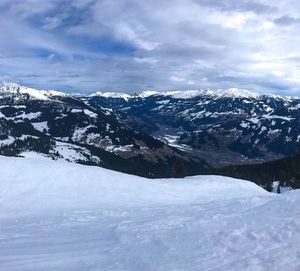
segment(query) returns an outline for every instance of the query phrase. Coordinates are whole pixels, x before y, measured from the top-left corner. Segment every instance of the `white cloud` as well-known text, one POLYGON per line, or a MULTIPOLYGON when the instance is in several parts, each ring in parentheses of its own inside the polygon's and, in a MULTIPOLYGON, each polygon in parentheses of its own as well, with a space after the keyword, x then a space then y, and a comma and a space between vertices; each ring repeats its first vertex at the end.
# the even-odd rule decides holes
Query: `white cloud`
POLYGON ((29 83, 38 84, 43 87, 68 86, 92 91, 101 89, 112 90, 170 89, 195 87, 235 87, 271 90, 281 92, 300 90, 299 81, 300 37, 299 33, 300 3, 294 0, 279 1, 263 0, 208 0, 173 0, 171 6, 170 2, 154 0, 149 1, 127 0, 113 1, 73 0, 42 1, 38 6, 34 0, 3 0, 0 4, 0 34, 2 38, 0 45, 0 74, 29 83), (62 74, 76 74, 76 77, 62 78, 62 74), (30 73, 38 76, 25 78, 30 73))
POLYGON ((275 70, 271 72, 274 76, 279 77, 284 77, 286 75, 285 72, 277 70, 275 70))
POLYGON ((171 81, 180 82, 185 82, 186 80, 186 79, 181 77, 175 76, 171 76, 170 79, 171 81))

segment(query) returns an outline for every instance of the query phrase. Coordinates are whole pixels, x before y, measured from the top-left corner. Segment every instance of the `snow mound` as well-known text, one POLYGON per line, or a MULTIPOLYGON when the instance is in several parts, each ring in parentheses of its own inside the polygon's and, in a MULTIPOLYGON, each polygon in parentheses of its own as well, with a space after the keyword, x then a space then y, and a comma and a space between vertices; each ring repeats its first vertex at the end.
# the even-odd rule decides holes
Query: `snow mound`
POLYGON ((269 194, 256 185, 250 182, 219 176, 198 176, 181 179, 148 179, 121 173, 97 167, 86 166, 59 161, 49 161, 44 159, 24 158, 11 158, 0 156, 0 174, 1 178, 0 187, 0 197, 1 215, 10 213, 14 214, 18 213, 45 212, 101 208, 126 206, 130 207, 153 206, 161 206, 195 204, 206 202, 251 196, 265 195, 269 194))

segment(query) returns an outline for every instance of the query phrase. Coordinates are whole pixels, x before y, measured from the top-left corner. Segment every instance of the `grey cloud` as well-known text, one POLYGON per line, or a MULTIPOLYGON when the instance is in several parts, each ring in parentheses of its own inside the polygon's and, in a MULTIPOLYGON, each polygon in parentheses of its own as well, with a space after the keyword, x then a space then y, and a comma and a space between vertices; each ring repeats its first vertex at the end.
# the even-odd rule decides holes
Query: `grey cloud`
POLYGON ((285 15, 275 19, 274 21, 276 24, 286 26, 295 24, 299 24, 300 22, 300 18, 294 18, 287 15, 285 15))
POLYGON ((278 9, 277 8, 269 4, 267 4, 255 1, 251 1, 229 0, 225 0, 221 1, 217 0, 201 0, 199 1, 195 1, 197 4, 214 8, 220 9, 220 10, 232 12, 233 11, 248 12, 252 12, 258 14, 260 14, 274 12, 278 9))
POLYGON ((39 78, 42 76, 38 74, 34 74, 30 73, 32 74, 27 74, 17 75, 18 78, 39 78))

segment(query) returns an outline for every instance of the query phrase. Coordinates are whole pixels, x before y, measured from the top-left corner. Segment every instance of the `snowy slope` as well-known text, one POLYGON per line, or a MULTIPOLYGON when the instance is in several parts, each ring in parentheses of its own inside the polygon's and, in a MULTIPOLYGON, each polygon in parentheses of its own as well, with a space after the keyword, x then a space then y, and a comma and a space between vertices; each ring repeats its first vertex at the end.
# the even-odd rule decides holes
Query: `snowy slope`
POLYGON ((46 158, 37 157, 29 158, 11 158, 0 156, 0 174, 1 178, 0 187, 1 195, 0 199, 1 211, 0 215, 33 213, 40 212, 75 210, 81 209, 86 210, 120 206, 135 207, 176 205, 191 204, 248 196, 266 195, 267 193, 253 183, 220 176, 202 176, 188 177, 182 180, 174 179, 148 179, 96 167, 80 166, 62 161, 50 161, 46 158))
POLYGON ((51 99, 52 96, 68 96, 65 93, 53 90, 39 90, 23 86, 13 83, 1 82, 0 80, 0 93, 1 95, 6 94, 13 95, 11 94, 18 95, 28 95, 31 99, 42 100, 47 100, 51 99))
POLYGON ((199 176, 182 180, 150 180, 98 168, 62 162, 37 159, 0 157, 0 207, 0 271, 59 270, 211 270, 273 270, 295 271, 300 269, 299 253, 300 249, 300 190, 278 195, 268 193, 251 183, 240 180, 213 176, 199 176))

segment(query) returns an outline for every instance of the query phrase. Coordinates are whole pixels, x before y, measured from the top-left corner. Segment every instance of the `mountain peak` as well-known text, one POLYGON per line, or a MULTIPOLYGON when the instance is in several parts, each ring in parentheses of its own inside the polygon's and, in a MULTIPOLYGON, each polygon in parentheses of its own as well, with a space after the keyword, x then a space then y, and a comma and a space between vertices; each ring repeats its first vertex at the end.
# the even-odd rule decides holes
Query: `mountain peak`
POLYGON ((44 100, 49 100, 51 96, 66 96, 67 94, 65 93, 53 90, 39 90, 19 85, 19 84, 8 82, 0 82, 0 92, 2 92, 14 94, 29 95, 29 97, 33 99, 44 100))
POLYGON ((138 97, 145 98, 151 96, 169 96, 173 98, 182 99, 190 99, 198 96, 202 96, 202 95, 220 98, 221 97, 243 98, 259 98, 261 95, 258 93, 243 89, 235 88, 224 89, 212 88, 206 88, 208 89, 188 90, 176 90, 163 92, 151 91, 144 91, 134 97, 138 97))
MULTIPOLYGON (((209 96, 212 98, 221 98, 225 97, 230 98, 246 98, 259 99, 262 97, 271 97, 279 99, 288 99, 290 100, 296 98, 296 97, 285 96, 272 94, 262 94, 248 90, 233 87, 233 88, 224 89, 220 88, 206 88, 200 89, 182 90, 160 91, 148 90, 133 94, 131 94, 124 92, 117 92, 109 91, 105 92, 99 91, 95 93, 90 94, 89 97, 98 96, 108 98, 118 98, 123 99, 127 101, 134 98, 146 98, 152 96, 164 96, 177 99, 191 99, 200 96, 209 96)), ((0 81, 0 92, 27 94, 32 98, 35 99, 47 100, 53 96, 67 96, 68 94, 59 91, 51 90, 38 90, 33 88, 22 86, 18 84, 9 82, 4 82, 0 81)), ((83 96, 81 93, 77 96, 83 96)))
POLYGON ((21 86, 15 83, 9 82, 0 81, 0 88, 5 88, 9 89, 12 88, 18 88, 21 86))
POLYGON ((205 89, 193 90, 182 90, 164 91, 160 92, 158 91, 148 90, 141 92, 137 94, 131 94, 115 92, 97 92, 89 96, 99 96, 107 98, 122 98, 126 100, 133 98, 146 98, 152 96, 166 96, 178 99, 190 99, 202 95, 216 97, 223 97, 246 98, 257 98, 261 96, 260 94, 243 89, 234 88, 224 89, 210 88, 205 89))
POLYGON ((261 96, 259 93, 254 92, 244 89, 234 88, 230 88, 226 90, 223 90, 223 96, 237 97, 240 98, 257 98, 261 96))
POLYGON ((88 96, 91 96, 89 97, 98 96, 108 98, 124 98, 122 99, 127 100, 132 97, 131 96, 131 95, 125 93, 113 92, 103 92, 99 91, 95 93, 94 93, 88 96))

